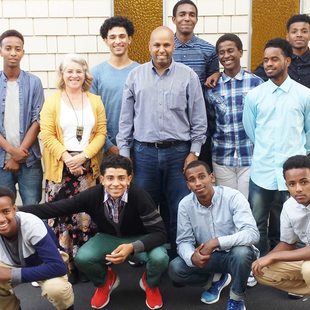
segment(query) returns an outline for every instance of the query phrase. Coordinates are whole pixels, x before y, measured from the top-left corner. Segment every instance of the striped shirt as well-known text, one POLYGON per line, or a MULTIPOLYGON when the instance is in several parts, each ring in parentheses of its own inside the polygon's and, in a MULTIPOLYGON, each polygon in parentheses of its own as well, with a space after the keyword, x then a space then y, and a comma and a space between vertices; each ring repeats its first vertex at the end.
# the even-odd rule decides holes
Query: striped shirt
POLYGON ((216 128, 213 137, 212 157, 213 161, 220 165, 236 167, 241 166, 250 166, 253 152, 253 144, 247 136, 244 129, 242 121, 244 103, 244 99, 249 90, 254 88, 263 82, 260 78, 253 74, 242 69, 234 78, 229 77, 223 72, 216 87, 206 91, 206 98, 211 107, 215 109, 216 119, 216 128))
POLYGON ((109 216, 112 221, 117 224, 119 223, 120 214, 128 201, 128 191, 126 190, 120 198, 116 199, 112 198, 110 194, 106 191, 105 190, 104 200, 104 204, 108 211, 109 216))
POLYGON ((218 59, 216 52, 215 47, 206 41, 201 39, 194 35, 188 42, 182 43, 175 35, 175 49, 173 57, 176 62, 180 62, 188 66, 194 70, 198 76, 201 84, 203 85, 207 77, 219 70, 219 66, 218 59))

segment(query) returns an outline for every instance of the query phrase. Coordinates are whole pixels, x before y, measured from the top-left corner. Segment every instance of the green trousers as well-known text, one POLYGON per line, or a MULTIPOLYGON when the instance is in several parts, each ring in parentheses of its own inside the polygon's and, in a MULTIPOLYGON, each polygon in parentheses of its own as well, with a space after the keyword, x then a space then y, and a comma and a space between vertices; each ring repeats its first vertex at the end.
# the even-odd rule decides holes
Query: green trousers
MULTIPOLYGON (((139 236, 128 238, 121 238, 107 234, 102 233, 98 233, 82 246, 75 257, 75 263, 78 269, 86 275, 94 284, 97 288, 103 286, 106 280, 107 269, 105 256, 111 252, 120 245, 125 243, 128 244, 140 239, 139 236)), ((138 261, 142 261, 146 263, 146 268, 147 282, 150 287, 154 287, 158 286, 161 275, 168 268, 169 259, 167 252, 164 246, 159 246, 148 252, 141 252, 133 255, 138 261)))

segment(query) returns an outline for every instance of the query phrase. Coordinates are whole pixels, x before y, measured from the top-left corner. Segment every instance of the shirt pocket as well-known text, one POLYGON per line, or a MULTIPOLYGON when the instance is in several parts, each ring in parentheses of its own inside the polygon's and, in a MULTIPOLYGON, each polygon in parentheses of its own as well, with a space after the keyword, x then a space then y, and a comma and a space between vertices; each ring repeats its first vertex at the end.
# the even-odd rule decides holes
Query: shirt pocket
POLYGON ((169 110, 174 111, 182 111, 186 110, 187 106, 187 98, 185 90, 181 90, 180 92, 176 93, 177 92, 172 92, 166 93, 166 103, 169 110))

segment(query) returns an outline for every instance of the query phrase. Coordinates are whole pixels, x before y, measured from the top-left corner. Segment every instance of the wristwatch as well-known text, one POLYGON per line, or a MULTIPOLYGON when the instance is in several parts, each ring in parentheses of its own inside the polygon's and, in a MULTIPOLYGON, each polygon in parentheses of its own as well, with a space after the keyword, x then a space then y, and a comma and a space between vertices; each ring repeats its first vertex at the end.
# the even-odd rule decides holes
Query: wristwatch
POLYGON ((198 152, 191 152, 198 158, 200 155, 200 153, 198 152))

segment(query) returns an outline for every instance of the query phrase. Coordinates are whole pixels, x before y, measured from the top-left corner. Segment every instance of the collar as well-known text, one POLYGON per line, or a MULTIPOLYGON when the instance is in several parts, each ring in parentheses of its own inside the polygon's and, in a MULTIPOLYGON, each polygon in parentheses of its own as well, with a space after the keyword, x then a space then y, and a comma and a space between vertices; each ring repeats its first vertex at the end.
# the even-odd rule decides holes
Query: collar
POLYGON ((278 89, 280 89, 285 92, 288 93, 290 88, 292 84, 292 80, 288 75, 286 79, 280 86, 279 86, 272 82, 271 79, 267 79, 269 80, 266 82, 269 87, 271 91, 271 93, 273 93, 278 89))
POLYGON ((184 46, 191 48, 193 48, 195 44, 198 39, 197 36, 193 35, 191 39, 185 43, 181 42, 177 37, 175 33, 174 35, 175 45, 176 48, 184 46))
POLYGON ((301 56, 293 54, 292 57, 292 61, 295 61, 299 59, 302 60, 302 61, 308 63, 306 62, 310 62, 310 50, 308 47, 308 50, 302 55, 301 56))
POLYGON ((226 72, 222 72, 222 76, 221 74, 224 83, 225 83, 233 79, 240 80, 240 81, 243 80, 244 73, 244 69, 242 67, 239 72, 233 77, 228 76, 228 75, 224 73, 226 72))
MULTIPOLYGON (((173 59, 173 57, 171 63, 167 69, 166 67, 164 74, 162 75, 169 74, 169 72, 171 72, 175 65, 175 61, 173 59)), ((153 61, 152 60, 148 63, 150 63, 151 68, 153 72, 157 74, 157 69, 154 65, 153 61)))
MULTIPOLYGON (((0 73, 0 79, 3 81, 7 82, 8 80, 4 72, 2 70, 0 73)), ((19 75, 16 81, 19 83, 22 79, 25 73, 23 70, 21 70, 19 75)))
POLYGON ((121 198, 116 199, 112 198, 110 194, 104 189, 104 203, 109 199, 113 201, 113 202, 119 200, 125 203, 129 202, 128 201, 128 187, 127 189, 123 194, 121 198))

